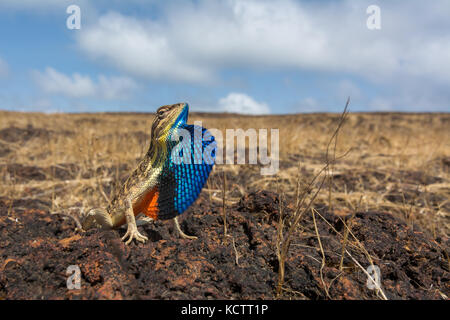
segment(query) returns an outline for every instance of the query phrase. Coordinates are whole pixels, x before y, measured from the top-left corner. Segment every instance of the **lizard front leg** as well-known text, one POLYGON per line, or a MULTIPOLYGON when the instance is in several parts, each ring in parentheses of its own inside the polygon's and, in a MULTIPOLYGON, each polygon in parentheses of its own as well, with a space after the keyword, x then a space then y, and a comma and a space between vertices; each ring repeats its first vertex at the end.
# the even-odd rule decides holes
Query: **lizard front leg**
POLYGON ((141 235, 138 231, 136 223, 133 209, 131 201, 128 198, 126 201, 126 209, 125 213, 127 224, 127 230, 126 234, 122 237, 122 241, 125 241, 127 237, 129 237, 125 244, 130 244, 133 239, 135 239, 140 242, 144 243, 149 239, 145 236, 141 235))

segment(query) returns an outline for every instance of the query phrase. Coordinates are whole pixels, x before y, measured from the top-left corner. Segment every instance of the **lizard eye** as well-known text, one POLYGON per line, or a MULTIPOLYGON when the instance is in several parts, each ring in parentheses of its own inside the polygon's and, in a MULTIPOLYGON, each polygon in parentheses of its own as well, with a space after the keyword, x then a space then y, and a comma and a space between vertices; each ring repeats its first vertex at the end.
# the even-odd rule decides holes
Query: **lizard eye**
POLYGON ((157 116, 160 118, 164 115, 165 111, 164 110, 160 110, 157 112, 157 116))

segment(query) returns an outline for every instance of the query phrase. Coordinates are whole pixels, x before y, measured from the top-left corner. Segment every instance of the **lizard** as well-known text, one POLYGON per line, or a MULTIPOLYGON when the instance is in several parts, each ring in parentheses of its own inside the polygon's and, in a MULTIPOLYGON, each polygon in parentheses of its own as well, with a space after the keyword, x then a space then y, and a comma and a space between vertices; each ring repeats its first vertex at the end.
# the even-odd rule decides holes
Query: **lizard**
POLYGON ((147 215, 147 220, 167 220, 172 219, 178 232, 183 238, 192 239, 197 237, 185 235, 178 223, 177 216, 183 213, 198 197, 214 165, 216 143, 213 136, 205 128, 187 124, 189 109, 187 102, 159 107, 152 124, 150 144, 146 154, 122 186, 106 208, 93 208, 83 215, 80 225, 83 231, 96 227, 100 227, 104 229, 114 229, 127 223, 127 230, 122 239, 128 245, 134 240, 144 243, 149 239, 138 231, 135 217, 141 214, 147 215), (192 163, 193 153, 199 150, 203 153, 204 149, 210 150, 206 157, 200 161, 192 163), (200 142, 194 139, 186 139, 186 135, 179 136, 180 129, 184 129, 188 133, 187 138, 191 138, 196 130, 202 134, 202 138, 200 142), (184 147, 192 148, 193 152, 178 147, 177 142, 185 141, 184 147), (174 157, 183 155, 183 151, 185 156, 179 164, 174 157), (208 141, 204 138, 208 136, 208 141), (178 137, 179 141, 174 140, 178 137))

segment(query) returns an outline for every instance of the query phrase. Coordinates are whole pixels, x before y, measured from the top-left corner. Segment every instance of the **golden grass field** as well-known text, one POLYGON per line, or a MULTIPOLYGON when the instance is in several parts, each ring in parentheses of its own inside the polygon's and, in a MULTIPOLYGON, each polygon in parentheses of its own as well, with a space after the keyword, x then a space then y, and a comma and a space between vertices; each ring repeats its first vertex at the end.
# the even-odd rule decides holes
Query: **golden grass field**
MULTIPOLYGON (((336 149, 336 158, 345 155, 332 166, 331 200, 333 208, 344 213, 352 211, 359 204, 366 210, 381 210, 388 211, 405 219, 411 224, 416 224, 436 236, 448 235, 450 208, 450 114, 410 114, 392 113, 350 114, 339 133, 336 149)), ((104 204, 116 185, 147 151, 153 114, 53 114, 0 112, 0 130, 10 135, 11 128, 28 128, 30 139, 26 142, 20 137, 0 137, 0 147, 10 151, 0 159, 0 196, 15 198, 25 197, 51 199, 53 211, 79 205, 90 207, 104 204), (42 168, 49 177, 44 180, 17 180, 8 166, 13 164, 42 168), (72 180, 51 179, 57 167, 71 172, 72 180), (97 172, 93 177, 87 172, 97 172)), ((246 116, 227 114, 200 114, 192 113, 189 122, 201 120, 205 127, 223 130, 230 128, 275 128, 279 129, 280 145, 280 171, 274 176, 260 176, 258 166, 246 165, 218 165, 206 189, 214 199, 222 199, 219 171, 225 170, 236 176, 235 186, 228 188, 227 201, 236 200, 248 191, 262 189, 284 192, 287 196, 293 195, 300 167, 300 181, 306 182, 324 166, 327 145, 338 123, 339 114, 308 114, 269 116, 246 116), (239 183, 239 177, 248 171, 246 183, 239 183)), ((328 204, 330 197, 329 185, 320 192, 316 201, 328 204)))
MULTIPOLYGON (((347 114, 344 123, 340 122, 342 114, 311 114, 256 116, 192 113, 188 122, 201 120, 204 127, 220 129, 225 137, 225 129, 279 129, 279 171, 274 175, 260 175, 260 165, 216 165, 203 190, 195 210, 204 210, 205 200, 211 208, 230 208, 251 203, 248 196, 257 191, 268 190, 281 197, 277 236, 273 239, 279 265, 276 296, 304 298, 305 294, 287 290, 284 286, 284 263, 289 260, 289 250, 298 254, 298 249, 289 249, 292 238, 302 235, 299 239, 317 238, 318 243, 311 246, 308 241, 294 244, 305 250, 313 250, 313 255, 304 254, 320 264, 320 279, 326 297, 344 297, 347 289, 332 293, 334 279, 321 273, 330 257, 324 253, 333 249, 333 255, 341 256, 340 261, 330 262, 334 267, 351 273, 353 267, 343 267, 344 250, 349 246, 366 257, 366 263, 372 264, 373 253, 369 254, 362 243, 376 249, 378 241, 396 241, 398 226, 385 225, 380 228, 389 236, 383 240, 377 238, 378 227, 367 226, 370 238, 359 240, 351 233, 352 220, 357 212, 386 212, 401 220, 413 231, 423 231, 428 239, 435 239, 442 251, 442 270, 448 270, 448 255, 446 245, 450 228, 450 114, 354 113, 347 114), (322 218, 319 212, 327 211, 344 219, 348 224, 342 234, 334 229, 337 246, 327 242, 322 246, 314 212, 322 218), (336 140, 331 139, 340 124, 336 140), (305 220, 310 208, 312 217, 305 220)), ((147 150, 153 114, 109 113, 85 114, 56 114, 0 112, 0 198, 7 221, 20 224, 16 214, 34 209, 48 213, 63 212, 77 214, 92 207, 105 206, 147 150)), ((415 260, 413 253, 405 259, 414 266, 415 260)), ((401 247, 410 252, 409 244, 402 239, 401 247)), ((439 298, 447 298, 442 291, 436 289, 439 298)), ((233 210, 231 219, 235 219, 240 214, 233 210)), ((420 281, 412 276, 414 288, 420 281)), ((319 227, 324 233, 324 219, 319 227)), ((387 252, 378 252, 382 259, 387 252)), ((378 298, 387 298, 382 291, 378 298)), ((30 238, 22 241, 42 241, 30 238)), ((354 294, 362 299, 366 294, 354 294)), ((27 292, 18 286, 20 292, 27 292)), ((236 252, 236 262, 240 255, 236 252)), ((390 291, 396 286, 388 286, 390 291)))
MULTIPOLYGON (((407 221, 411 226, 418 225, 435 237, 449 234, 450 194, 450 114, 350 113, 339 133, 336 149, 337 162, 331 167, 331 189, 329 182, 320 192, 316 201, 329 205, 329 201, 336 212, 349 213, 360 205, 365 210, 388 211, 407 221)), ((11 198, 34 198, 51 200, 52 206, 51 211, 60 210, 78 205, 85 207, 104 205, 116 187, 147 150, 153 114, 55 114, 0 112, 0 152, 4 151, 0 161, 0 196, 11 198), (30 167, 45 174, 45 179, 16 179, 15 174, 21 176, 19 171, 30 167), (54 175, 67 170, 70 178, 64 180, 56 179, 54 175)), ((279 129, 280 145, 280 171, 274 176, 260 176, 258 166, 246 165, 217 165, 204 192, 209 192, 212 200, 221 201, 221 174, 223 170, 236 177, 229 184, 226 198, 228 203, 236 201, 248 191, 262 189, 283 192, 288 199, 294 194, 298 177, 304 185, 324 166, 327 145, 338 123, 339 114, 308 114, 269 116, 245 116, 229 114, 200 114, 192 113, 189 122, 201 120, 205 127, 223 130, 231 128, 275 128, 279 129)))

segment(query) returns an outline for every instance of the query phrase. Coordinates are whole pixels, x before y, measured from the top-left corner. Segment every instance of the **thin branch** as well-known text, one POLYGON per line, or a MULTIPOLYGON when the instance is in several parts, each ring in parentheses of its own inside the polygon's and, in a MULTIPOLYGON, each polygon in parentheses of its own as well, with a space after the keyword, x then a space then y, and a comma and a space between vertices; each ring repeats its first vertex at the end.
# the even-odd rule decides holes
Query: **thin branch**
POLYGON ((320 270, 320 275, 323 286, 326 293, 327 297, 331 299, 325 282, 323 276, 323 269, 325 265, 325 261, 326 261, 325 255, 321 241, 321 240, 317 225, 316 222, 314 210, 316 209, 312 208, 311 209, 314 225, 315 230, 319 245, 322 256, 322 258, 320 270))

